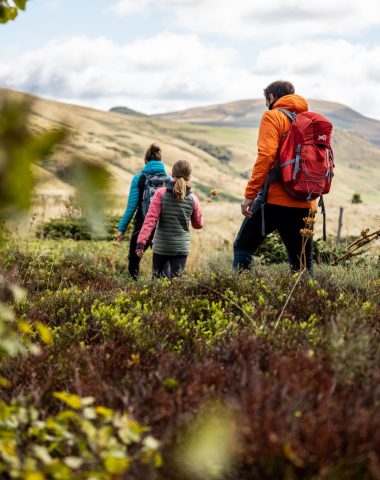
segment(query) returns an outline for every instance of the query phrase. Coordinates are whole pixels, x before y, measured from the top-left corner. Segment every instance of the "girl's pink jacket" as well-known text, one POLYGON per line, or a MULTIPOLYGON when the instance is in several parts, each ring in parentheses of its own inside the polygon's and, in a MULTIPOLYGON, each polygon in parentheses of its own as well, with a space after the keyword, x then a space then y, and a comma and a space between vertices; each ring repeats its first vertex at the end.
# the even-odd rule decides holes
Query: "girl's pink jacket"
MULTIPOLYGON (((162 201, 162 197, 166 192, 166 187, 164 187, 157 190, 157 191, 153 197, 146 216, 141 230, 136 243, 144 245, 146 244, 158 222, 161 213, 162 201)), ((191 219, 192 228, 199 229, 203 228, 204 222, 198 198, 192 193, 191 193, 194 203, 194 207, 191 219)))

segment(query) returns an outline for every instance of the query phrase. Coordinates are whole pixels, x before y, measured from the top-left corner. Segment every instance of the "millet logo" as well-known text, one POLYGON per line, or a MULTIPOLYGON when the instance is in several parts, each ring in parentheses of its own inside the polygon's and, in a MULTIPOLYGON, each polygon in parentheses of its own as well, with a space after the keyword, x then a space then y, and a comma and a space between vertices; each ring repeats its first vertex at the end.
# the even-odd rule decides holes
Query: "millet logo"
POLYGON ((325 141, 327 140, 327 135, 319 135, 318 138, 318 140, 325 141))

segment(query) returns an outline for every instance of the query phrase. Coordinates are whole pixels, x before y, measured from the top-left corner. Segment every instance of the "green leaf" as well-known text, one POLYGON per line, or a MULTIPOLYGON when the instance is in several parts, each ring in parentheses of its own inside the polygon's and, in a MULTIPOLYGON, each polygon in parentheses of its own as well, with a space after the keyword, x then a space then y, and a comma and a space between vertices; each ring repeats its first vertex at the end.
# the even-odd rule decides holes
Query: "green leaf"
POLYGON ((26 6, 26 4, 27 0, 14 0, 14 2, 17 7, 18 8, 22 10, 25 10, 26 6))
POLYGON ((108 190, 110 181, 110 175, 101 165, 80 161, 73 165, 73 175, 74 183, 77 189, 80 203, 95 238, 104 236, 106 231, 104 217, 102 212, 106 204, 106 194, 108 190))

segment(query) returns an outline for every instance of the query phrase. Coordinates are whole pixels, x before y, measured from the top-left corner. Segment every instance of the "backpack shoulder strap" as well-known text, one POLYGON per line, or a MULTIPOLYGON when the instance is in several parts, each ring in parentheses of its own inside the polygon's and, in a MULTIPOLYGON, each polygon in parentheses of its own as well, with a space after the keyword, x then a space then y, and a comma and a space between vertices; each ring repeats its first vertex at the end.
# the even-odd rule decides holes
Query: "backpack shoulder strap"
POLYGON ((141 204, 143 197, 146 183, 147 177, 145 173, 142 173, 140 177, 138 182, 139 198, 138 202, 141 204))
POLYGON ((282 108, 278 108, 278 110, 285 114, 291 121, 293 123, 295 121, 297 114, 286 109, 282 108))

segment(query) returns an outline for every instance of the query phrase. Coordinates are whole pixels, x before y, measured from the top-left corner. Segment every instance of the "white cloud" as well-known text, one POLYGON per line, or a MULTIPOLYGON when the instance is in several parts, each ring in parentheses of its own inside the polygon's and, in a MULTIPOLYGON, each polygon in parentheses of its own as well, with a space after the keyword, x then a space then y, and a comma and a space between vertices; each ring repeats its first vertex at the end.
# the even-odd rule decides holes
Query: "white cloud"
POLYGON ((279 78, 291 80, 295 85, 297 92, 307 97, 341 102, 355 108, 362 113, 380 119, 380 97, 379 93, 380 71, 379 63, 380 47, 371 48, 342 41, 315 41, 287 43, 260 51, 250 70, 244 67, 236 49, 218 47, 202 42, 196 34, 177 35, 170 33, 162 33, 152 37, 121 45, 104 38, 77 37, 63 41, 51 43, 42 48, 19 57, 17 63, 9 60, 0 52, 0 85, 33 93, 43 96, 104 109, 117 105, 124 105, 150 113, 174 110, 195 106, 246 98, 262 97, 262 89, 270 82, 279 78))
POLYGON ((62 6, 63 0, 43 0, 43 3, 45 7, 51 10, 53 10, 57 9, 62 6))
POLYGON ((202 33, 212 33, 237 39, 252 38, 258 38, 263 42, 269 43, 274 40, 289 41, 306 37, 328 34, 338 35, 355 33, 380 25, 380 2, 376 0, 320 0, 316 2, 307 2, 303 0, 272 0, 257 2, 241 0, 177 0, 120 0, 111 7, 113 13, 128 15, 132 13, 145 12, 149 10, 158 9, 173 17, 175 24, 179 24, 193 32, 202 33))
POLYGON ((162 33, 150 38, 139 40, 126 45, 119 45, 105 38, 92 39, 82 36, 59 42, 51 43, 39 50, 33 51, 19 58, 17 63, 8 63, 0 58, 0 84, 44 96, 60 99, 68 99, 97 106, 112 107, 117 102, 148 111, 177 108, 181 108, 185 106, 236 97, 236 89, 249 75, 243 71, 239 72, 237 52, 231 48, 220 48, 202 43, 195 34, 177 35, 169 33, 162 33))
POLYGON ((144 12, 151 4, 151 0, 144 0, 132 1, 128 0, 126 1, 120 1, 115 4, 110 6, 107 10, 109 12, 118 15, 129 15, 144 12))
POLYGON ((335 101, 344 103, 368 115, 380 118, 380 97, 379 93, 380 73, 379 59, 380 55, 380 46, 369 48, 359 44, 354 44, 341 40, 336 41, 320 41, 284 44, 261 51, 258 56, 255 68, 255 73, 262 74, 271 74, 275 76, 292 79, 300 91, 306 92, 309 97, 335 101))

